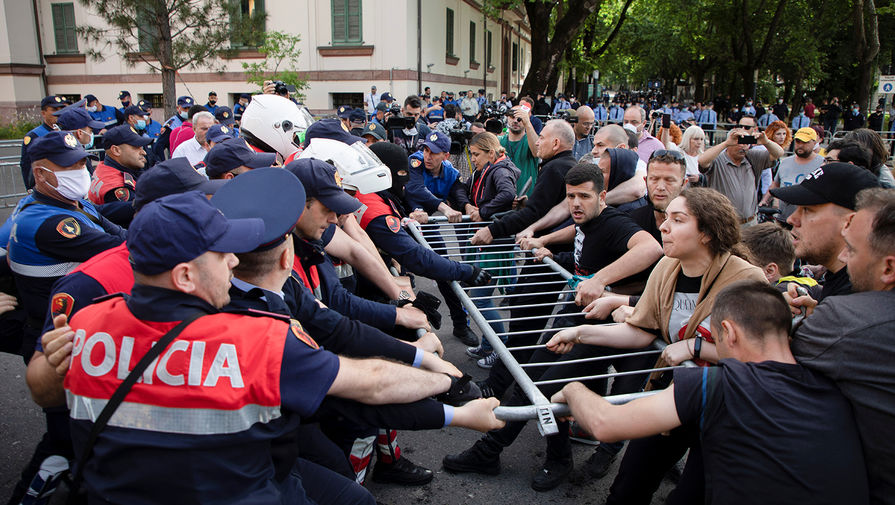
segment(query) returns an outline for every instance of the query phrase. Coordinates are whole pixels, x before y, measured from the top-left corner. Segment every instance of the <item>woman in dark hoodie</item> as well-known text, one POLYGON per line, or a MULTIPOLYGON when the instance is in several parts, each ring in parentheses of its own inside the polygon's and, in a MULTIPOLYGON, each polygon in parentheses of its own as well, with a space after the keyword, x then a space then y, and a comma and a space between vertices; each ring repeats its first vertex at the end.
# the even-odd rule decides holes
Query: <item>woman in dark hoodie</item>
MULTIPOLYGON (((620 184, 631 179, 635 174, 639 158, 636 152, 622 148, 609 148, 604 151, 599 160, 598 165, 603 173, 604 179, 606 182, 606 191, 611 191, 620 184)), ((614 206, 619 210, 625 212, 644 206, 647 202, 646 197, 641 197, 637 199, 614 206)))

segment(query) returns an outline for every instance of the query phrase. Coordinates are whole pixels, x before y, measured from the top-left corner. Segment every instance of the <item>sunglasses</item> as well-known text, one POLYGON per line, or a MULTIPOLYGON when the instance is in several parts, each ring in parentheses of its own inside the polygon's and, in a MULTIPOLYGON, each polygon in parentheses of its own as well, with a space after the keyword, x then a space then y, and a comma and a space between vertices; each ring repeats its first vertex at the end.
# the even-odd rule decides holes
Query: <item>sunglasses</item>
POLYGON ((679 161, 681 160, 685 160, 684 156, 681 152, 673 150, 666 150, 657 150, 652 153, 649 159, 651 160, 658 157, 669 156, 679 161))

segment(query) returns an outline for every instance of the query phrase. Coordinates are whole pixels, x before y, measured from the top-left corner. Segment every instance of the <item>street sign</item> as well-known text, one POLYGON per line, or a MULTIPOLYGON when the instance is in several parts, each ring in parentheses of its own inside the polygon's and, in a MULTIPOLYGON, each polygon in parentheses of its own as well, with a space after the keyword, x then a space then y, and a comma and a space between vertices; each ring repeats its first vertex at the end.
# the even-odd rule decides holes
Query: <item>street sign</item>
POLYGON ((895 93, 895 75, 881 75, 879 81, 878 93, 884 93, 886 94, 895 93))

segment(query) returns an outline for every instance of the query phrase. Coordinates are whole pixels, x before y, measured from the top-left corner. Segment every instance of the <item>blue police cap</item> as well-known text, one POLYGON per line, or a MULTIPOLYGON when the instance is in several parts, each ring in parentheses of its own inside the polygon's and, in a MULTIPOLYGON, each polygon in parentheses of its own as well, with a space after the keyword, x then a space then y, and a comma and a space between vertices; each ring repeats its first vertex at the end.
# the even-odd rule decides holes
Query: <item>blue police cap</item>
POLYGON ((351 122, 362 122, 366 121, 366 116, 365 111, 359 108, 355 108, 350 110, 348 118, 351 122))
POLYGON ((152 104, 149 102, 145 100, 139 100, 141 101, 137 102, 137 106, 138 106, 145 111, 148 111, 152 109, 152 104))
POLYGON ((167 160, 157 164, 144 172, 140 177, 134 202, 135 209, 139 210, 145 205, 155 200, 168 195, 183 193, 190 191, 200 191, 206 194, 213 194, 227 182, 220 180, 211 181, 197 172, 184 156, 167 160))
POLYGON ((382 101, 386 101, 390 102, 395 100, 393 96, 389 93, 388 92, 384 92, 380 97, 381 102, 382 101))
POLYGON ((337 112, 337 116, 340 118, 344 119, 348 119, 353 109, 352 107, 345 105, 338 107, 337 112))
POLYGON ((315 198, 328 208, 338 214, 349 214, 360 208, 361 204, 358 200, 344 192, 342 188, 341 179, 334 166, 320 160, 311 158, 297 159, 284 167, 298 177, 305 189, 306 196, 315 198))
POLYGON ((62 97, 51 95, 43 98, 40 103, 40 106, 42 109, 46 107, 56 107, 60 108, 66 106, 66 102, 62 97))
POLYGON ((51 131, 42 137, 36 138, 30 142, 27 148, 27 152, 32 160, 48 159, 57 165, 64 167, 68 167, 73 165, 83 159, 88 158, 98 159, 95 155, 89 154, 82 146, 73 133, 65 131, 51 131))
POLYGON ((177 100, 177 105, 181 107, 190 107, 195 104, 191 96, 180 96, 177 100))
POLYGON ((231 108, 227 106, 219 106, 214 114, 216 120, 220 123, 224 125, 229 126, 233 125, 235 121, 233 112, 231 108))
POLYGON ((147 115, 147 111, 138 104, 136 105, 131 105, 125 108, 123 112, 123 116, 128 117, 126 116, 134 115, 143 116, 147 115))
POLYGON ((423 145, 429 148, 432 153, 450 152, 451 142, 450 137, 442 132, 437 130, 431 132, 426 138, 423 145))
POLYGON ((367 124, 363 131, 362 135, 369 135, 373 136, 376 140, 387 140, 387 133, 385 129, 382 125, 372 122, 367 124))
POLYGON ((256 218, 246 219, 229 219, 218 209, 211 204, 203 193, 195 191, 166 196, 147 204, 137 213, 128 230, 127 241, 131 262, 135 271, 147 275, 156 275, 170 270, 179 263, 188 262, 209 251, 225 253, 239 253, 251 251, 261 243, 264 232, 264 221, 256 218))
POLYGON ((129 97, 131 96, 130 92, 126 90, 121 90, 118 96, 119 101, 120 100, 125 97, 129 97))
POLYGON ((65 107, 65 108, 55 112, 52 114, 58 117, 57 124, 61 130, 70 130, 68 131, 84 128, 86 125, 93 129, 100 130, 106 127, 105 123, 94 120, 86 109, 79 107, 65 107))
POLYGON ((244 141, 237 139, 216 144, 207 154, 204 161, 206 165, 206 175, 217 177, 241 166, 246 166, 253 169, 268 167, 272 166, 276 161, 276 153, 258 153, 248 147, 244 141))
POLYGON ((206 133, 206 140, 217 144, 230 139, 235 138, 235 131, 231 128, 222 124, 213 124, 206 133))
POLYGON ((379 102, 375 107, 375 110, 380 111, 387 111, 389 108, 387 104, 383 102, 379 102))
POLYGON ((98 100, 96 96, 92 94, 88 94, 84 96, 85 103, 89 105, 92 102, 98 100))
POLYGON ((145 147, 153 142, 152 138, 140 135, 136 131, 130 124, 124 124, 109 129, 103 136, 103 145, 104 149, 108 149, 112 146, 125 144, 137 147, 145 147))
POLYGON ((305 132, 305 146, 314 138, 326 138, 340 141, 348 145, 351 145, 359 141, 364 143, 364 139, 353 135, 349 133, 338 119, 332 118, 317 121, 309 126, 305 132))
POLYGON ((294 174, 279 167, 266 167, 247 172, 225 184, 211 199, 211 203, 223 212, 227 219, 260 218, 264 221, 265 229, 261 244, 255 251, 270 249, 279 245, 292 230, 301 215, 305 205, 305 191, 301 183, 294 174))
POLYGON ((240 99, 245 98, 245 99, 249 99, 251 98, 250 94, 246 93, 242 93, 240 96, 240 99))

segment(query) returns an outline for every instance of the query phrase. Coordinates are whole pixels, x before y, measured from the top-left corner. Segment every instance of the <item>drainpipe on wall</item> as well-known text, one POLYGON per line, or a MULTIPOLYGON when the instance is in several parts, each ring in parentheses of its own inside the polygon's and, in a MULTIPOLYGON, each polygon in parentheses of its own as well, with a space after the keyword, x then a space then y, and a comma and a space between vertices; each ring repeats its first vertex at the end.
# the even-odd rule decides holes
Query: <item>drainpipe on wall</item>
POLYGON ((422 60, 421 56, 422 46, 421 39, 422 41, 422 31, 421 0, 417 0, 417 77, 417 94, 421 94, 423 89, 422 86, 422 60))
POLYGON ((46 64, 43 57, 42 40, 39 21, 37 0, 32 0, 32 5, 35 29, 37 39, 38 59, 38 63, 43 65, 41 72, 41 77, 44 91, 42 96, 49 96, 48 85, 48 81, 46 71, 46 64))

